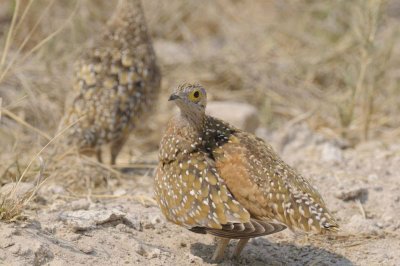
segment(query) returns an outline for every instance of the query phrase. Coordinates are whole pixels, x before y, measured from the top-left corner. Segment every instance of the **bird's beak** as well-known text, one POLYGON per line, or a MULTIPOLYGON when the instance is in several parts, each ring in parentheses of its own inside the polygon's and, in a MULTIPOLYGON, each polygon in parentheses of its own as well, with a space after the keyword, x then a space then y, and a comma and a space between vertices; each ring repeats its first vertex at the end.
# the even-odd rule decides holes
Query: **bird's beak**
POLYGON ((174 94, 171 94, 168 100, 169 101, 173 101, 180 98, 178 95, 173 93, 174 94))

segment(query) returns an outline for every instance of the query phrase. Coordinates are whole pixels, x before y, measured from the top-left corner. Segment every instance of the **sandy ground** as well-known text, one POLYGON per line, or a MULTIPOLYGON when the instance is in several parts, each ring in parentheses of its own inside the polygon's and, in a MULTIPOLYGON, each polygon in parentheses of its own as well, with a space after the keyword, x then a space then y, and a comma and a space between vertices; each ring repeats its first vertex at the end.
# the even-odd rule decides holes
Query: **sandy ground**
MULTIPOLYGON (((283 130, 271 133, 259 128, 258 134, 269 140, 280 152, 285 159, 313 180, 341 225, 342 229, 338 235, 328 237, 297 235, 287 230, 271 236, 254 239, 247 245, 239 259, 230 259, 228 253, 221 265, 400 265, 400 180, 398 169, 400 162, 400 143, 367 142, 354 149, 346 147, 345 143, 331 140, 310 131, 303 125, 291 126, 290 134, 282 134, 283 130)), ((114 192, 115 197, 106 199, 84 198, 71 200, 62 185, 49 183, 42 188, 31 209, 26 212, 24 220, 10 223, 2 223, 0 229, 0 265, 76 265, 80 264, 101 265, 216 265, 210 258, 215 247, 212 237, 193 233, 165 221, 157 207, 148 201, 141 203, 137 196, 152 197, 152 176, 144 176, 137 178, 124 178, 114 192)), ((234 250, 231 242, 229 253, 234 250)))
MULTIPOLYGON (((400 140, 395 140, 399 127, 398 111, 399 51, 398 40, 389 36, 397 31, 399 19, 398 1, 391 1, 385 21, 377 29, 376 42, 363 44, 355 32, 364 31, 370 14, 360 1, 340 1, 334 4, 329 1, 260 1, 218 1, 176 1, 148 1, 143 1, 156 52, 163 74, 161 102, 156 118, 146 121, 148 142, 133 138, 118 159, 125 165, 144 153, 150 161, 154 161, 161 128, 171 115, 171 106, 166 100, 172 88, 182 81, 201 82, 209 91, 209 100, 222 102, 235 101, 252 104, 261 122, 279 130, 256 129, 257 134, 270 142, 284 159, 313 181, 343 228, 338 235, 326 237, 298 235, 287 230, 271 236, 254 239, 246 246, 238 260, 229 259, 235 244, 230 245, 222 265, 400 265, 400 140), (343 129, 334 109, 352 104, 345 101, 358 77, 359 62, 363 62, 362 52, 366 44, 375 48, 370 51, 372 60, 366 74, 365 88, 377 87, 370 136, 375 140, 360 143, 354 148, 343 141, 334 140, 315 131, 324 129, 339 132, 343 129), (385 45, 394 42, 394 50, 388 65, 380 60, 390 54, 385 45), (300 116, 312 129, 301 123, 293 124, 300 116), (391 140, 377 140, 378 136, 387 136, 391 140)), ((68 161, 60 161, 56 167, 43 155, 47 168, 45 184, 16 221, 0 223, 0 265, 193 265, 215 265, 211 258, 215 246, 212 237, 193 233, 165 221, 152 199, 152 171, 142 171, 143 175, 133 174, 130 168, 122 178, 105 178, 91 169, 74 157, 81 167, 71 167, 68 161), (91 183, 99 183, 99 191, 80 187, 87 172, 98 178, 91 183), (79 172, 84 168, 85 172, 80 175, 63 174, 70 169, 79 172)), ((84 43, 93 41, 110 14, 112 1, 83 1, 72 25, 26 62, 17 63, 8 79, 2 82, 3 105, 36 128, 52 135, 62 114, 65 98, 71 87, 71 68, 84 43)), ((43 138, 19 123, 7 118, 2 120, 0 134, 0 166, 13 167, 0 183, 6 183, 20 176, 20 171, 46 143, 43 138)), ((38 26, 39 31, 19 56, 23 57, 45 37, 63 24, 73 8, 72 3, 55 6, 38 26)), ((364 92, 356 96, 354 120, 350 125, 348 139, 361 140, 364 92)), ((48 3, 58 1, 35 1, 43 4, 33 4, 32 17, 17 35, 22 43, 48 3)), ((12 14, 10 0, 9 7, 0 8, 0 36, 8 31, 12 14)), ((10 61, 19 48, 19 41, 10 46, 10 61)), ((30 171, 31 177, 23 180, 32 180, 39 170, 34 165, 30 171)), ((239 104, 225 108, 228 115, 234 107, 236 117, 239 104)), ((33 184, 25 183, 20 188, 31 188, 33 184)), ((220 104, 215 113, 222 112, 220 104)))

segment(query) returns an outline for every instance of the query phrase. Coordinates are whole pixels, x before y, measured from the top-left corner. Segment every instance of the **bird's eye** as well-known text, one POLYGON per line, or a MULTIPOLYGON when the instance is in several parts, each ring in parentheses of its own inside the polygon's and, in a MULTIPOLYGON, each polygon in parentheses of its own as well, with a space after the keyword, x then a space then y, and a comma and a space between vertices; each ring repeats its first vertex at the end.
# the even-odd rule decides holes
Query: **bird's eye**
POLYGON ((189 95, 189 99, 193 102, 198 102, 200 100, 201 96, 201 94, 199 90, 196 90, 192 91, 189 95))

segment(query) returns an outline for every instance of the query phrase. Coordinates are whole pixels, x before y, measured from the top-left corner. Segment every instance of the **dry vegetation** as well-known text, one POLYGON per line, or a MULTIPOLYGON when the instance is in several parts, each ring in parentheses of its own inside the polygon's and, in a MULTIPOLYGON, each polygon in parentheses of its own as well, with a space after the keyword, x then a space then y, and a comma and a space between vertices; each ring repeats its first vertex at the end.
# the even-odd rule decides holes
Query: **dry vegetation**
MULTIPOLYGON (((263 124, 272 129, 281 127, 287 122, 306 121, 312 129, 334 138, 343 138, 351 147, 369 138, 393 139, 400 135, 399 46, 398 29, 400 15, 398 2, 381 0, 329 1, 304 0, 300 1, 227 0, 217 1, 146 0, 144 6, 163 74, 163 92, 157 117, 150 121, 145 121, 154 132, 151 137, 132 139, 123 162, 136 166, 146 155, 153 160, 161 129, 168 116, 163 100, 172 87, 182 81, 198 81, 210 89, 212 99, 231 100, 249 102, 258 107, 263 124)), ((106 181, 112 179, 117 180, 121 174, 105 165, 100 165, 88 159, 78 157, 74 151, 67 151, 62 154, 53 155, 58 143, 52 139, 63 111, 64 101, 71 87, 71 72, 74 61, 84 45, 96 38, 112 11, 113 1, 2 0, 0 4, 0 99, 2 103, 0 127, 0 185, 34 179, 38 186, 46 179, 57 180, 69 189, 72 197, 90 196, 93 189, 105 194, 118 183, 106 181)), ((17 215, 32 197, 10 203, 11 196, 0 199, 0 218, 10 219, 17 215)))
MULTIPOLYGON (((394 255, 398 241, 398 189, 398 175, 400 123, 400 42, 399 38, 400 2, 396 0, 299 0, 293 1, 267 0, 168 0, 142 0, 163 76, 162 91, 157 113, 125 147, 115 168, 78 155, 75 150, 60 143, 62 133, 55 135, 71 85, 73 64, 83 47, 97 38, 113 10, 114 1, 100 0, 0 0, 0 220, 9 221, 26 218, 29 213, 61 207, 69 211, 69 202, 84 198, 96 202, 100 199, 110 205, 95 206, 95 210, 116 205, 107 199, 115 199, 120 205, 131 199, 150 200, 151 178, 155 163, 159 138, 171 111, 165 100, 171 89, 183 81, 201 82, 208 89, 211 100, 231 100, 250 103, 258 108, 262 125, 276 142, 295 136, 297 140, 281 151, 296 166, 318 177, 324 193, 343 227, 353 229, 349 235, 341 235, 346 242, 314 241, 326 249, 309 249, 326 258, 336 258, 338 252, 343 260, 362 261, 368 265, 383 264, 396 257, 375 255, 375 260, 362 260, 377 248, 394 255), (360 184, 366 186, 371 199, 345 202, 335 197, 331 188, 353 188, 360 184), (312 148, 318 145, 321 138, 327 141, 321 145, 323 149, 330 143, 340 143, 341 158, 328 167, 312 148), (355 234, 360 240, 360 249, 351 249, 348 242, 355 234), (66 192, 54 196, 54 184, 62 187, 66 192), (34 197, 43 188, 48 198, 34 197), (129 191, 122 196, 117 191, 122 189, 129 191), (66 205, 57 205, 60 197, 66 205)), ((276 260, 286 262, 287 254, 292 254, 289 261, 296 262, 299 253, 311 257, 311 264, 319 264, 321 258, 308 252, 308 240, 296 240, 301 247, 286 245, 287 237, 274 239, 278 246, 266 244, 261 240, 252 245, 262 257, 266 248, 282 250, 276 260)), ((185 241, 196 243, 203 240, 202 236, 186 234, 173 226, 161 224, 143 234, 145 243, 159 242, 159 229, 165 235, 171 230, 184 236, 185 241)), ((177 239, 163 243, 175 254, 187 254, 177 239)), ((146 208, 129 203, 128 211, 158 213, 157 209, 146 208)), ((47 217, 58 216, 50 211, 39 219, 43 225, 54 223, 47 217)), ((59 238, 64 240, 63 232, 70 230, 60 226, 59 238)), ((166 262, 176 263, 177 258, 171 255, 166 262)), ((117 231, 117 235, 125 238, 126 232, 117 231)), ((202 248, 201 252, 209 253, 211 247, 202 248)), ((0 264, 3 255, 0 247, 0 264)))

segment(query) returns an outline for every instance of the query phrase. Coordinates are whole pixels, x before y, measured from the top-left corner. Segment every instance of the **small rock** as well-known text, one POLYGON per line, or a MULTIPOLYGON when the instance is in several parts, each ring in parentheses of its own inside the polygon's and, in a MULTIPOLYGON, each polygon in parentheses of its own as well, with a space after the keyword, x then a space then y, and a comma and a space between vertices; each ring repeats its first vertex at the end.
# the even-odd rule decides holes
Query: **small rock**
POLYGON ((119 224, 116 226, 117 227, 115 228, 121 232, 128 232, 130 228, 129 228, 124 224, 119 224))
POLYGON ((254 134, 259 125, 258 110, 253 106, 245 103, 233 102, 221 102, 215 101, 207 104, 207 113, 211 115, 226 121, 239 128, 248 131, 254 134))
POLYGON ((382 215, 382 219, 386 222, 393 222, 393 217, 390 215, 384 215, 386 214, 382 215))
POLYGON ((113 192, 114 197, 115 196, 122 196, 127 194, 127 191, 124 189, 121 188, 116 190, 113 192))
POLYGON ((161 253, 161 250, 159 249, 154 248, 154 250, 153 248, 149 254, 148 258, 156 258, 160 257, 161 253))
POLYGON ((138 218, 138 217, 131 214, 126 214, 124 218, 123 219, 124 223, 133 229, 139 231, 143 231, 143 227, 142 223, 138 218))
POLYGON ((148 215, 147 219, 144 219, 143 222, 143 227, 146 229, 155 229, 157 224, 161 224, 163 220, 162 216, 158 213, 152 213, 148 215))
POLYGON ((143 245, 141 244, 137 244, 135 248, 135 252, 138 254, 142 256, 145 256, 146 255, 146 251, 143 245))
POLYGON ((187 244, 185 242, 181 242, 180 245, 182 247, 187 247, 187 244))
POLYGON ((51 192, 52 192, 56 194, 64 194, 65 192, 65 191, 64 187, 63 187, 59 185, 54 185, 50 187, 51 192))
POLYGON ((158 224, 162 222, 162 219, 160 215, 156 215, 151 219, 151 223, 154 225, 158 224))
POLYGON ((202 258, 201 258, 190 253, 189 252, 188 258, 190 263, 195 263, 201 265, 203 264, 203 262, 202 258))
POLYGON ((378 175, 374 173, 374 174, 367 175, 369 176, 367 177, 369 181, 373 181, 371 182, 378 180, 378 175))
POLYGON ((383 223, 379 222, 378 223, 377 221, 376 226, 381 229, 384 227, 383 223))
POLYGON ((161 250, 157 248, 151 247, 150 246, 138 243, 136 246, 135 251, 138 254, 142 256, 150 259, 151 258, 156 258, 160 256, 161 252, 161 250))
POLYGON ((43 265, 47 263, 53 259, 54 258, 54 254, 51 251, 47 245, 43 244, 39 244, 34 252, 34 265, 43 265))
POLYGON ((44 186, 43 186, 39 189, 38 194, 45 198, 47 198, 48 195, 56 195, 54 196, 62 195, 66 193, 66 190, 62 186, 55 184, 48 184, 44 186))
POLYGON ((77 241, 80 239, 81 239, 81 234, 70 234, 72 235, 68 235, 67 238, 68 240, 72 242, 77 241))
POLYGON ((94 248, 90 245, 87 245, 86 243, 84 244, 79 244, 78 247, 79 250, 86 254, 90 254, 94 252, 94 248))
POLYGON ((321 153, 321 159, 326 162, 339 163, 343 160, 342 150, 338 147, 334 145, 331 143, 328 142, 323 145, 322 144, 321 153))
POLYGON ((360 187, 356 188, 353 188, 349 190, 345 191, 341 191, 335 194, 336 198, 340 199, 344 201, 357 200, 355 199, 365 200, 368 195, 368 189, 360 187))
POLYGON ((90 210, 68 211, 64 212, 59 215, 60 219, 66 223, 71 226, 74 231, 83 231, 92 229, 99 225, 110 222, 114 221, 119 220, 123 221, 126 215, 126 214, 118 210, 114 209, 112 210, 90 210))
POLYGON ((11 195, 13 199, 20 200, 30 195, 33 191, 35 187, 32 183, 25 182, 15 183, 17 182, 12 182, 6 184, 0 188, 0 194, 7 196, 11 195))
POLYGON ((89 208, 90 204, 90 202, 88 200, 84 199, 81 199, 73 201, 70 204, 72 210, 76 211, 77 210, 87 210, 89 208))

